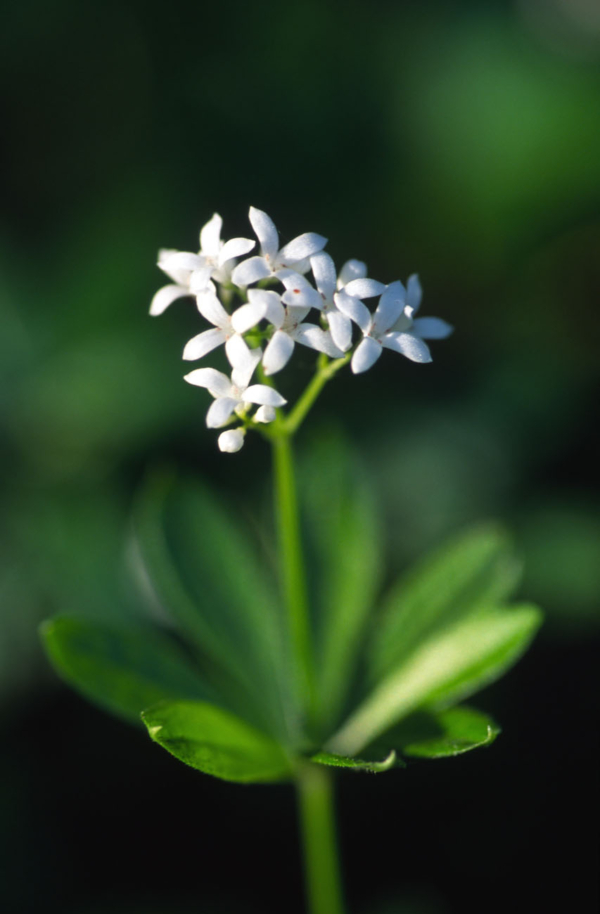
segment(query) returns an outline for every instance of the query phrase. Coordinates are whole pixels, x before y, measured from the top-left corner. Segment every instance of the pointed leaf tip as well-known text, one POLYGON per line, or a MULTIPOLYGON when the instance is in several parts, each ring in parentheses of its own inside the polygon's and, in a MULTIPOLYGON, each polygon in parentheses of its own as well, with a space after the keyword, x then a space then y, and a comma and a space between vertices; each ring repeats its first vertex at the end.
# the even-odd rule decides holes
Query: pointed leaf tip
POLYGON ((353 758, 323 751, 318 753, 311 757, 311 761, 315 763, 332 767, 338 767, 364 771, 372 773, 381 773, 387 771, 396 766, 401 767, 405 767, 404 763, 397 757, 395 750, 391 750, 385 758, 381 762, 353 758))

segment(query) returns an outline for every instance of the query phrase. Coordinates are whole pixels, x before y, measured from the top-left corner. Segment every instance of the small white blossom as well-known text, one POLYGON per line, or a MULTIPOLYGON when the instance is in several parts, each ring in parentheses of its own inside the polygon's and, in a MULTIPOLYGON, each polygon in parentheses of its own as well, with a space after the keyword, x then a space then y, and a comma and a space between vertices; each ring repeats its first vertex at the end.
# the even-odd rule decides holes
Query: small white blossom
MULTIPOLYGON (((223 243, 220 237, 222 226, 222 218, 216 212, 209 222, 200 231, 200 255, 205 259, 204 271, 210 270, 206 276, 206 283, 210 278, 220 283, 228 283, 231 279, 231 275, 236 259, 248 253, 255 247, 256 242, 252 239, 238 237, 223 243)), ((199 274, 194 279, 195 286, 198 291, 203 288, 201 276, 199 274)))
POLYGON ((421 294, 418 279, 415 274, 409 279, 408 292, 400 281, 391 283, 381 297, 375 313, 371 314, 359 298, 341 296, 340 305, 346 314, 360 327, 364 336, 354 352, 351 363, 352 372, 359 373, 368 370, 380 356, 383 348, 394 350, 417 362, 431 362, 431 354, 423 338, 443 338, 452 332, 452 328, 442 320, 435 318, 413 320, 412 316, 419 307, 421 294))
POLYGON ((311 257, 311 266, 321 301, 316 305, 325 315, 334 343, 342 353, 346 352, 352 346, 352 326, 350 317, 338 307, 338 298, 344 294, 365 297, 380 294, 386 287, 382 284, 366 278, 366 265, 358 261, 349 261, 343 266, 338 278, 334 263, 329 254, 321 252, 311 257))
POLYGON ((204 225, 200 232, 200 250, 198 254, 162 248, 159 252, 158 267, 172 279, 174 284, 163 287, 155 294, 150 307, 150 315, 159 316, 177 298, 195 294, 206 289, 214 289, 211 279, 221 282, 229 282, 235 259, 249 252, 257 243, 251 239, 235 238, 225 243, 220 239, 222 219, 216 212, 209 222, 204 225))
POLYGON ((233 369, 231 379, 222 372, 212 368, 204 368, 196 369, 183 377, 188 383, 208 389, 214 401, 207 413, 206 423, 209 428, 219 428, 228 423, 233 413, 244 415, 251 404, 281 407, 287 402, 280 394, 271 387, 259 384, 248 386, 253 373, 261 357, 261 350, 248 350, 248 358, 243 361, 241 359, 233 369))
POLYGON ((266 213, 250 206, 249 218, 260 243, 261 254, 250 258, 238 264, 232 274, 232 282, 239 287, 245 287, 259 280, 278 275, 281 270, 293 267, 300 274, 308 269, 307 259, 325 246, 327 239, 315 233, 305 233, 299 236, 280 249, 278 232, 273 222, 266 213))
POLYGON ((234 364, 235 356, 232 352, 232 347, 240 346, 241 335, 257 325, 266 313, 266 307, 262 302, 256 301, 241 305, 236 311, 229 315, 222 305, 214 291, 208 289, 197 296, 197 306, 199 311, 208 322, 214 325, 214 329, 206 330, 195 336, 186 344, 183 353, 183 360, 197 360, 224 343, 230 363, 234 364))
POLYGON ((244 443, 245 429, 241 428, 234 429, 231 429, 221 433, 218 438, 218 447, 222 452, 231 453, 238 452, 242 447, 244 443))
POLYGON ((265 374, 271 375, 283 369, 292 356, 296 342, 321 352, 325 352, 335 357, 343 355, 335 346, 328 335, 322 328, 310 323, 303 323, 303 319, 309 313, 310 307, 283 306, 280 294, 273 291, 255 289, 248 292, 250 302, 263 302, 266 309, 266 317, 276 330, 266 346, 262 361, 265 374))

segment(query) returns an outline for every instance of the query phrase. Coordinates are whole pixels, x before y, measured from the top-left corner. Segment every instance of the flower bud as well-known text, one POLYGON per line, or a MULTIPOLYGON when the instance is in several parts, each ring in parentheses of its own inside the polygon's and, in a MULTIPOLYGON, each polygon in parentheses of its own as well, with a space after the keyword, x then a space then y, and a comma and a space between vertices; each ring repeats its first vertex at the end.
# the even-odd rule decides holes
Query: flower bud
POLYGON ((240 450, 244 443, 245 429, 239 428, 227 430, 219 435, 218 442, 219 449, 223 452, 234 453, 240 450))
POLYGON ((276 414, 274 407, 264 405, 259 407, 254 417, 254 421, 261 423, 269 423, 275 420, 276 414))

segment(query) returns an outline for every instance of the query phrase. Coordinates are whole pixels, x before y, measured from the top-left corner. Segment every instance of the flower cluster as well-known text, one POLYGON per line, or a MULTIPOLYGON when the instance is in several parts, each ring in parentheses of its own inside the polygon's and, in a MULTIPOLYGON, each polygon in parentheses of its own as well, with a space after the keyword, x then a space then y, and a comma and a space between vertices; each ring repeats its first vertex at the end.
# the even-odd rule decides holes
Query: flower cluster
POLYGON ((211 367, 196 368, 184 377, 188 383, 206 388, 214 399, 205 419, 209 428, 220 428, 237 421, 237 426, 222 433, 218 440, 221 451, 236 452, 242 447, 246 430, 258 424, 275 421, 277 409, 287 402, 270 383, 250 383, 257 368, 265 381, 287 366, 297 343, 321 353, 321 359, 349 361, 354 374, 364 372, 378 360, 384 347, 397 352, 416 362, 432 361, 425 339, 443 339, 453 331, 449 324, 438 318, 416 317, 423 293, 417 276, 412 274, 405 287, 399 280, 386 285, 368 277, 365 263, 349 259, 338 273, 330 255, 323 251, 328 239, 316 233, 304 233, 280 248, 277 229, 268 214, 251 206, 248 216, 259 243, 259 252, 240 260, 256 248, 256 240, 244 238, 221 241, 222 218, 217 214, 201 229, 199 253, 160 250, 158 266, 173 281, 156 292, 149 313, 159 316, 177 297, 194 296, 200 313, 211 326, 192 338, 183 349, 184 360, 197 361, 222 345, 231 368, 231 377, 211 367), (363 300, 379 298, 375 311, 369 310, 363 300), (319 312, 318 323, 305 321, 311 311, 319 312), (241 303, 235 309, 229 305, 236 296, 241 303), (313 282, 306 278, 311 271, 313 282))

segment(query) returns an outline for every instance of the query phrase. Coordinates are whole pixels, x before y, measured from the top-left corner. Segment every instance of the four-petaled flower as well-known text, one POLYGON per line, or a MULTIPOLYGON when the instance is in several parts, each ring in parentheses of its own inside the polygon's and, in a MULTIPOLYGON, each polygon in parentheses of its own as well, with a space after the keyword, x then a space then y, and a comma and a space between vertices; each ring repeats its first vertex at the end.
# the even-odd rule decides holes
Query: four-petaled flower
POLYGON ((214 325, 214 329, 205 330, 188 341, 183 352, 183 359, 191 361, 199 359, 220 345, 224 343, 227 355, 231 365, 235 364, 235 346, 239 347, 241 342, 245 346, 241 335, 255 327, 266 314, 266 307, 261 301, 254 301, 242 305, 230 315, 224 308, 213 290, 207 290, 197 295, 197 306, 199 311, 208 322, 214 325))
POLYGON ((311 266, 321 301, 315 306, 325 314, 333 342, 342 353, 348 351, 352 344, 352 326, 350 318, 339 306, 339 300, 343 300, 344 296, 370 297, 380 294, 385 288, 384 284, 366 278, 366 265, 358 261, 348 261, 342 268, 338 278, 333 260, 326 252, 320 252, 311 258, 311 266))
POLYGON ((235 260, 252 250, 256 243, 253 239, 235 238, 224 243, 220 238, 222 219, 216 212, 209 222, 204 225, 200 232, 200 250, 198 254, 162 248, 159 252, 158 266, 174 283, 163 287, 155 294, 150 307, 150 315, 155 316, 162 314, 170 304, 178 298, 195 294, 206 289, 214 289, 212 279, 222 283, 229 281, 235 260))
POLYGON ((253 373, 261 358, 262 354, 259 349, 248 350, 248 358, 239 360, 233 369, 231 379, 222 372, 212 368, 198 368, 183 377, 190 384, 206 388, 214 399, 206 417, 206 423, 209 428, 218 428, 228 424, 234 411, 239 417, 244 417, 251 405, 278 407, 283 406, 287 401, 270 386, 259 384, 248 386, 253 373))
POLYGON ((409 279, 407 290, 400 281, 392 282, 382 294, 375 313, 371 314, 361 300, 348 296, 340 296, 339 306, 359 327, 364 334, 352 357, 351 366, 353 373, 361 373, 369 369, 381 355, 383 347, 397 352, 416 362, 431 362, 431 354, 424 339, 445 338, 451 333, 453 328, 443 320, 436 318, 413 319, 412 315, 418 310, 421 298, 421 288, 417 275, 413 274, 409 279))
POLYGON ((274 291, 255 289, 248 292, 250 302, 264 305, 267 319, 276 330, 268 343, 262 359, 265 375, 272 375, 283 369, 291 357, 297 342, 308 347, 329 355, 334 358, 343 355, 335 346, 326 332, 317 325, 302 321, 311 309, 307 306, 283 306, 281 297, 274 291))
POLYGON ((251 206, 249 213, 249 218, 260 243, 261 255, 252 257, 237 265, 232 274, 232 282, 239 287, 245 287, 259 280, 275 276, 282 270, 293 266, 298 273, 306 272, 308 268, 308 258, 323 248, 327 242, 327 238, 315 233, 303 233, 279 250, 279 235, 274 223, 266 213, 251 206))

